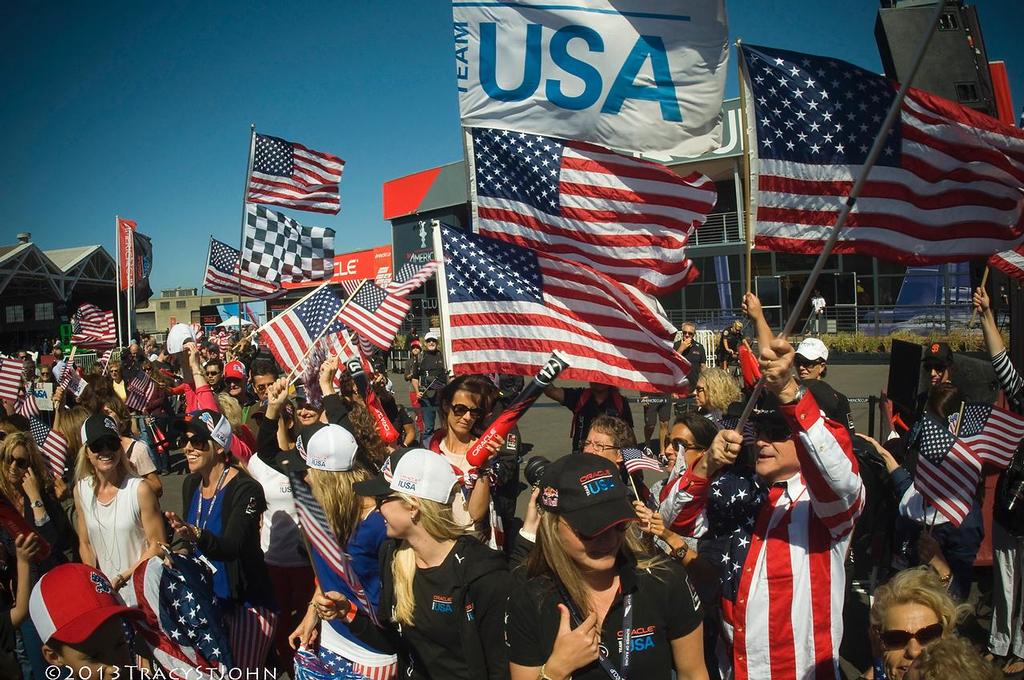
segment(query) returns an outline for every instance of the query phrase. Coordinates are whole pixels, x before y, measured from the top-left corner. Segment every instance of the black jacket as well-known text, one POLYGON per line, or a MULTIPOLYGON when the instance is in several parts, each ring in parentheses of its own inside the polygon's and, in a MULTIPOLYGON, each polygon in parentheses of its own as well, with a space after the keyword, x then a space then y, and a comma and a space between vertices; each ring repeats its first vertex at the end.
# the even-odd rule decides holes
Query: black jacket
MULTIPOLYGON (((260 542, 260 520, 267 506, 262 486, 245 472, 240 471, 224 488, 222 512, 222 530, 219 535, 207 530, 201 532, 197 545, 203 555, 212 560, 222 561, 227 571, 231 599, 237 601, 272 607, 276 605, 260 542)), ((187 509, 192 503, 201 481, 201 475, 194 473, 187 476, 183 483, 183 507, 187 509)))
MULTIPOLYGON (((452 609, 456 612, 465 612, 468 604, 475 613, 473 617, 459 616, 464 657, 471 678, 509 678, 509 670, 504 635, 505 605, 513 580, 503 555, 489 548, 472 537, 465 536, 458 539, 453 549, 459 584, 452 593, 452 609)), ((403 642, 390 617, 395 603, 392 564, 399 541, 390 538, 381 545, 381 589, 378 609, 383 629, 376 627, 366 615, 359 611, 349 629, 366 643, 378 649, 399 649, 400 673, 407 678, 433 678, 418 662, 416 652, 403 642)))

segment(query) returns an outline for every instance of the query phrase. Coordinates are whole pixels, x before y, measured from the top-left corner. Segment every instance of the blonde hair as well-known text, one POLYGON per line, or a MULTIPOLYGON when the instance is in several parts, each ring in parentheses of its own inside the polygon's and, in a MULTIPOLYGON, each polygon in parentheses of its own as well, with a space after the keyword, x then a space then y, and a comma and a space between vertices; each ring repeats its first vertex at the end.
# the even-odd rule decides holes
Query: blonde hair
POLYGON ((869 616, 870 625, 877 629, 881 629, 890 606, 905 604, 917 604, 931 609, 936 615, 942 625, 944 635, 950 634, 969 608, 965 605, 958 605, 946 590, 938 575, 927 565, 904 570, 898 573, 888 582, 876 590, 875 597, 869 616))
POLYGON ((52 480, 46 469, 44 462, 33 439, 29 434, 22 432, 15 432, 6 436, 0 449, 0 492, 17 508, 21 508, 21 490, 10 483, 7 472, 12 464, 15 449, 21 445, 25 448, 29 463, 40 483, 52 489, 52 480))
POLYGON ((232 432, 237 432, 238 428, 242 426, 242 409, 237 399, 229 394, 223 393, 218 393, 216 398, 219 406, 220 413, 227 419, 231 426, 232 432))
MULTIPOLYGON (((74 479, 76 484, 83 479, 91 479, 95 491, 98 487, 98 481, 94 467, 88 456, 87 446, 83 444, 78 451, 75 467, 74 479)), ((119 474, 118 479, 133 478, 138 476, 125 451, 119 440, 116 467, 119 474)))
MULTIPOLYGON (((559 534, 560 515, 540 509, 540 524, 537 534, 537 541, 526 562, 527 576, 531 578, 544 575, 561 582, 564 586, 570 598, 585 618, 592 609, 587 587, 576 563, 568 553, 559 534)), ((641 536, 632 522, 627 527, 619 554, 636 561, 638 569, 646 570, 663 568, 667 562, 667 558, 646 547, 641 536)))
MULTIPOLYGON (((394 585, 394 597, 395 603, 393 621, 405 625, 414 625, 413 616, 415 605, 413 590, 413 580, 416 572, 415 553, 406 541, 402 543, 395 552, 391 568, 394 585)), ((455 540, 464 535, 464 528, 454 521, 451 504, 442 504, 431 500, 417 498, 397 492, 396 495, 407 508, 418 507, 419 513, 418 522, 431 537, 438 541, 455 540)))
POLYGON ((741 396, 741 390, 735 379, 726 370, 715 367, 708 367, 701 370, 698 382, 704 381, 705 397, 709 408, 723 412, 727 410, 729 404, 739 400, 741 396))
POLYGON ((961 680, 1002 680, 1004 674, 990 661, 986 659, 967 641, 956 635, 948 635, 925 648, 913 665, 921 680, 947 680, 952 677, 961 680))
POLYGON ((68 452, 76 452, 82 447, 81 434, 81 427, 91 414, 89 410, 82 406, 77 406, 67 411, 62 412, 57 429, 67 442, 68 452))
POLYGON ((363 467, 357 466, 347 471, 326 471, 310 468, 307 474, 313 496, 318 501, 325 511, 327 518, 339 541, 343 545, 347 544, 354 532, 362 511, 361 497, 354 492, 352 484, 372 478, 371 473, 363 467))

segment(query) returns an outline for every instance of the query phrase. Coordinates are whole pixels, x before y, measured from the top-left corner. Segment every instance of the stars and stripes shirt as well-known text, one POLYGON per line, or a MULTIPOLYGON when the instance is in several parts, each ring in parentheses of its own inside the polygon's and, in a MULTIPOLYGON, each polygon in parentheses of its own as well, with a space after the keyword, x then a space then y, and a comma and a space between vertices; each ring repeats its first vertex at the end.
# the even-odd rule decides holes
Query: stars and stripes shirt
POLYGON ((729 469, 710 481, 691 474, 685 491, 689 498, 674 521, 677 526, 690 526, 693 536, 706 537, 714 548, 706 556, 721 567, 723 582, 723 633, 732 650, 733 677, 739 679, 771 677, 841 677, 838 662, 843 629, 845 582, 844 564, 854 526, 864 504, 864 489, 847 431, 840 424, 826 420, 809 392, 798 403, 779 407, 794 431, 800 471, 789 479, 769 485, 752 473, 729 469))

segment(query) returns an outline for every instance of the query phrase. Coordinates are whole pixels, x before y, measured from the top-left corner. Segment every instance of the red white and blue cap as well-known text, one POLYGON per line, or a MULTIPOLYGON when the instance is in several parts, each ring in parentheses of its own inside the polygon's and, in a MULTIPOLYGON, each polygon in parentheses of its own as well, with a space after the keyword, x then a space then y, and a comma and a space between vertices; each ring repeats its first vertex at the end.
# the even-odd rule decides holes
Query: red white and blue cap
POLYGON ((108 579, 100 571, 80 563, 67 563, 56 567, 43 575, 33 588, 29 603, 29 610, 32 622, 44 644, 52 639, 65 643, 76 644, 85 641, 102 625, 113 616, 144 617, 142 610, 126 606, 114 591, 108 579))

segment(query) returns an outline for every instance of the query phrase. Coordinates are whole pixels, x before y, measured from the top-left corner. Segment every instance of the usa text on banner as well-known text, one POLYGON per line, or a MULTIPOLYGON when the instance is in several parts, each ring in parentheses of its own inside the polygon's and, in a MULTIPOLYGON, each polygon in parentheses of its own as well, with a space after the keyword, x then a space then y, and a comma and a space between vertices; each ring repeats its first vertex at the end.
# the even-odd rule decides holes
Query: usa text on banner
POLYGON ((456 71, 462 121, 465 126, 501 125, 510 129, 594 142, 616 149, 682 156, 698 155, 718 147, 720 140, 720 113, 726 77, 728 53, 726 16, 723 0, 590 0, 552 4, 543 2, 453 2, 456 71))
POLYGON ((473 153, 474 219, 480 234, 591 266, 617 280, 656 296, 677 290, 699 275, 684 251, 691 234, 717 202, 715 184, 700 172, 681 177, 662 165, 617 154, 596 145, 498 129, 478 128, 471 129, 473 153))
POLYGON ((674 328, 623 285, 588 267, 485 237, 441 227, 453 367, 456 373, 499 373, 533 375, 555 349, 565 353, 571 366, 561 372, 568 379, 600 382, 648 392, 670 393, 683 392, 689 364, 670 347, 674 328))
MULTIPOLYGON (((860 253, 910 264, 925 264, 987 258, 995 252, 1012 249, 1024 239, 1024 132, 932 94, 910 88, 892 132, 836 244, 835 253, 860 253)), ((894 83, 851 64, 833 59, 772 48, 743 45, 740 53, 746 64, 749 116, 757 135, 750 145, 758 158, 752 165, 751 186, 756 186, 756 246, 770 250, 811 254, 820 252, 898 89, 894 83)))

